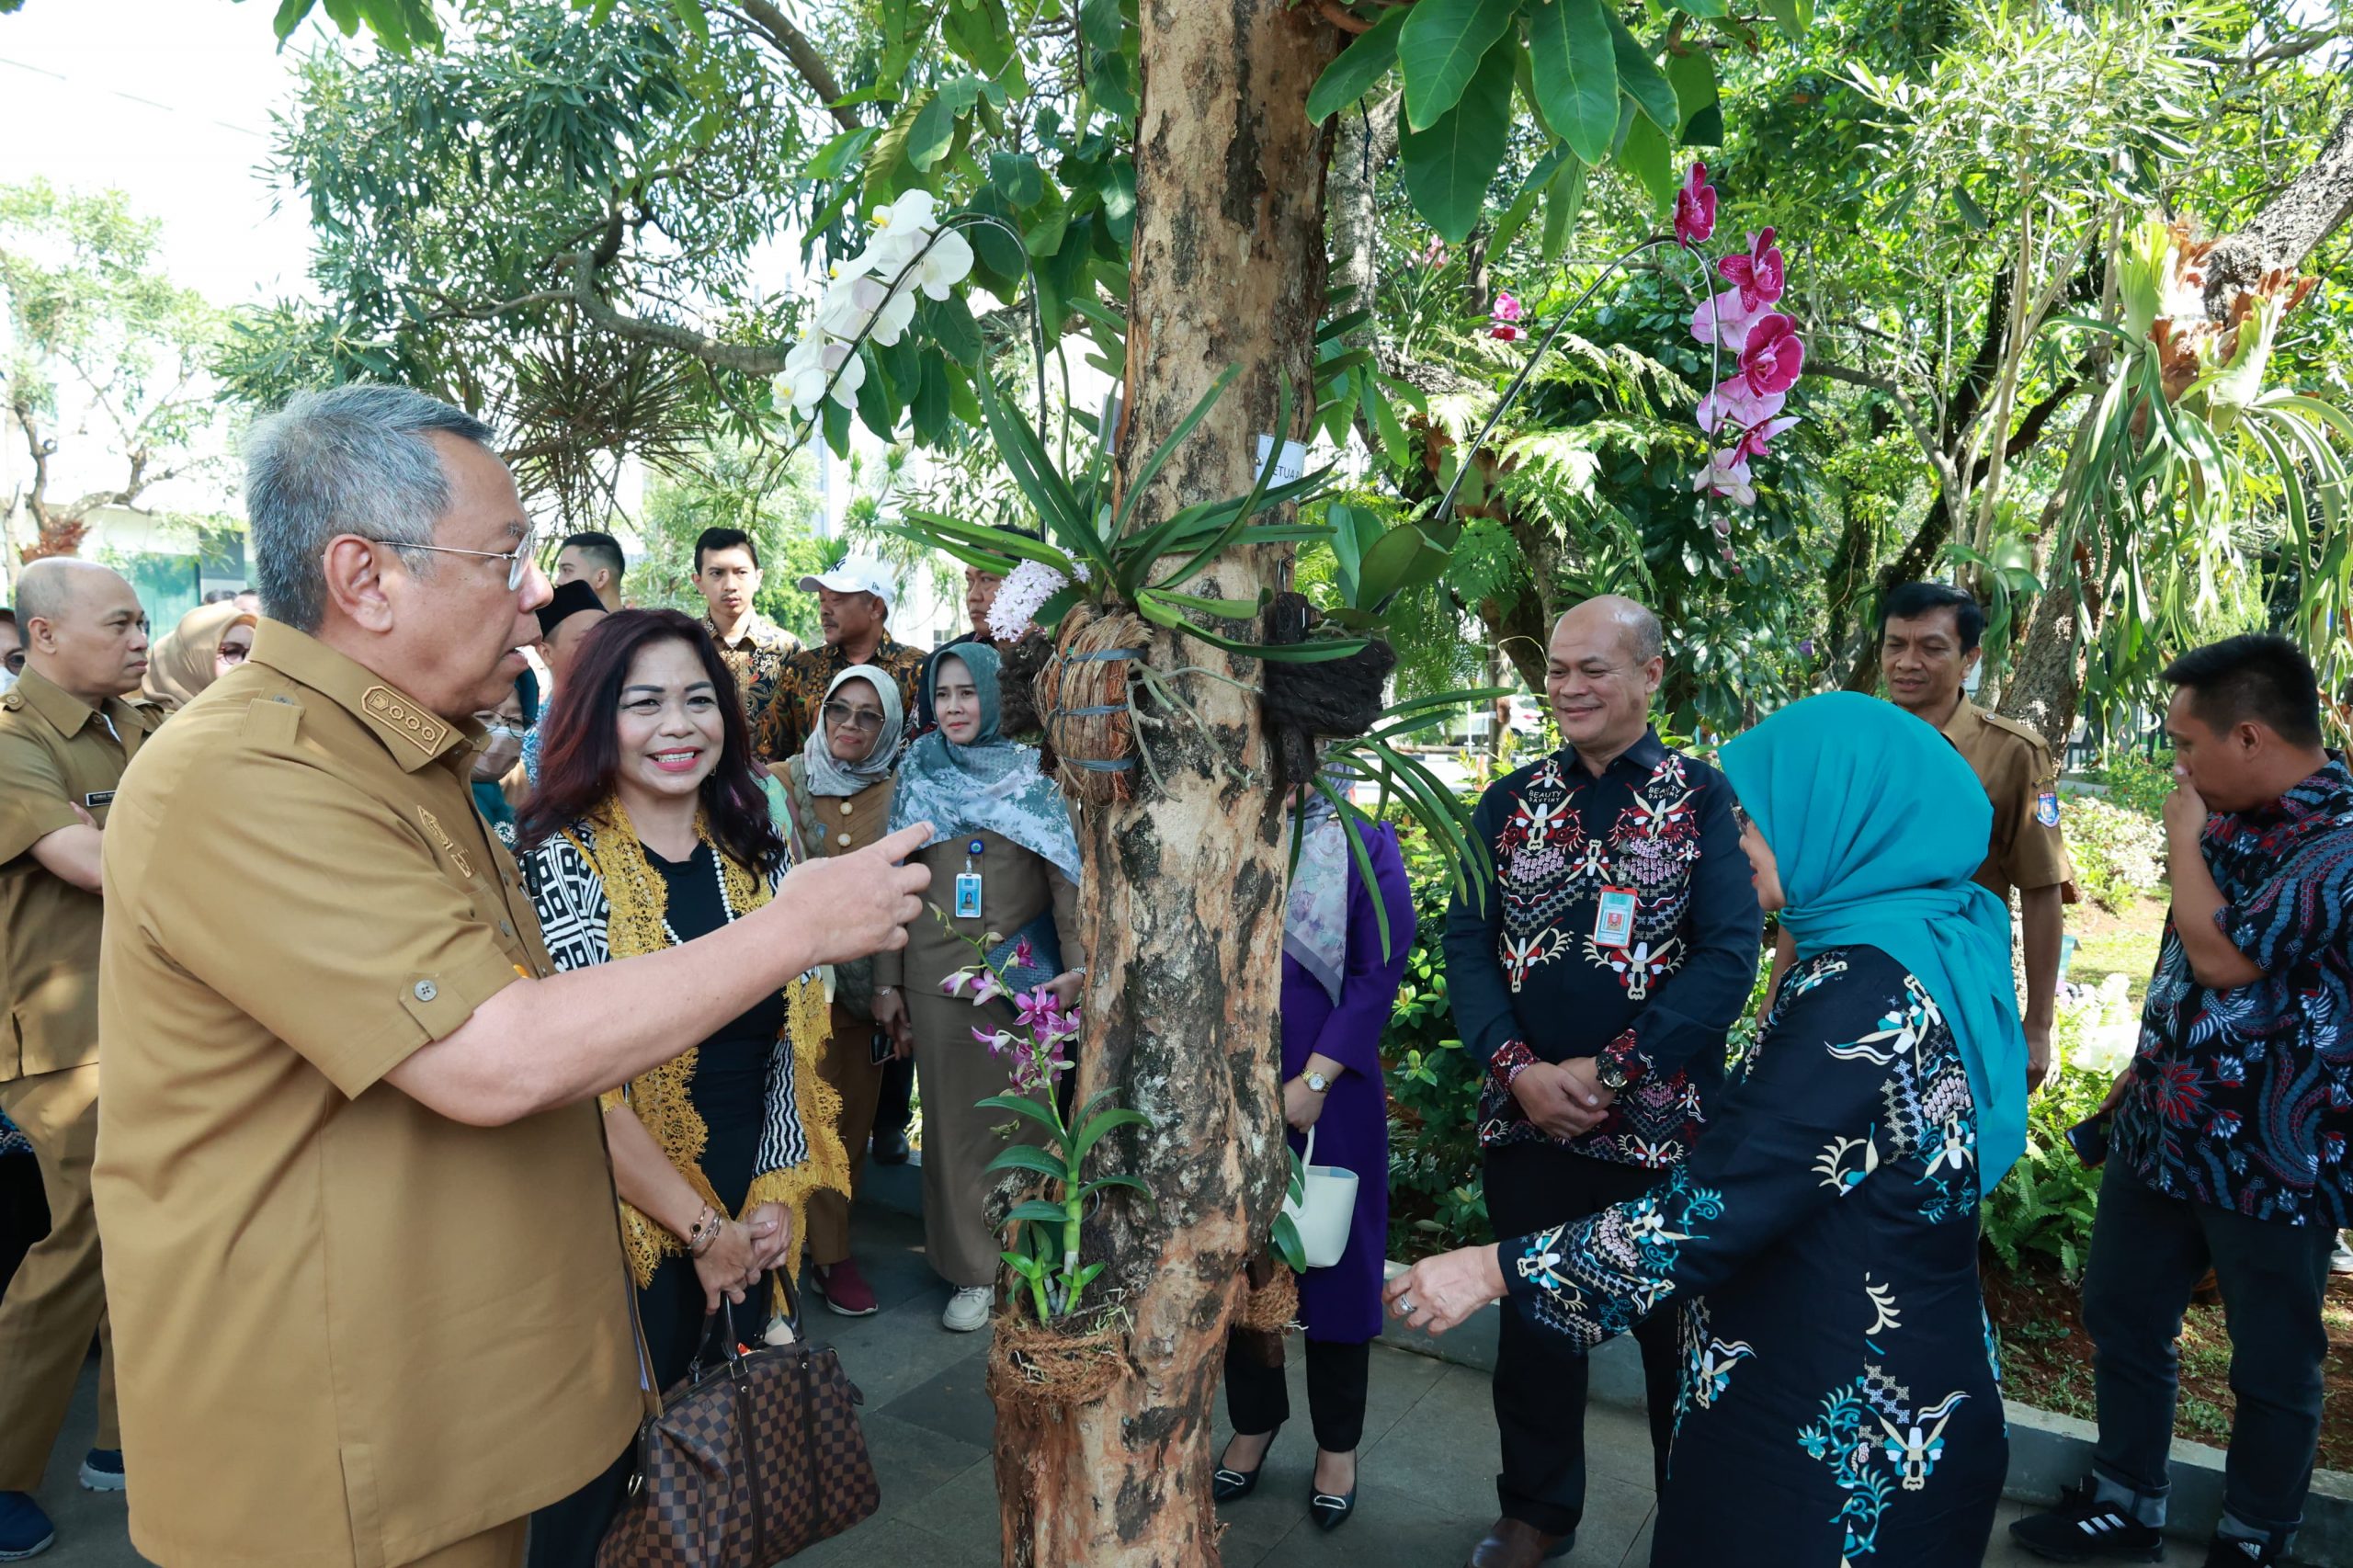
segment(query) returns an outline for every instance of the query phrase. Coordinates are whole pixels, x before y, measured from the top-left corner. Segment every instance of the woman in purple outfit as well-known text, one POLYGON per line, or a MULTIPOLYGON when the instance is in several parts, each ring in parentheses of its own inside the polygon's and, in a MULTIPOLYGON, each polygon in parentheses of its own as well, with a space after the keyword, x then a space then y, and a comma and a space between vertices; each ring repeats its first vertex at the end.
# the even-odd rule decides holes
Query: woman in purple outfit
MULTIPOLYGON (((1394 831, 1390 825, 1359 824, 1374 877, 1367 886, 1331 804, 1318 793, 1308 799, 1286 919, 1280 1021, 1284 1111, 1292 1147, 1303 1150, 1305 1131, 1315 1129, 1315 1164, 1346 1167, 1359 1177, 1347 1250, 1336 1265, 1306 1271, 1300 1282, 1310 1409, 1318 1448, 1310 1512, 1326 1531, 1345 1521, 1355 1505, 1357 1449, 1365 1411, 1370 1343, 1381 1331, 1388 1199, 1387 1099, 1379 1048, 1414 938, 1415 923, 1410 888, 1394 831), (1385 907, 1388 929, 1384 949, 1380 912, 1385 907)), ((1228 1404, 1235 1432, 1213 1477, 1213 1495, 1222 1503, 1254 1491, 1266 1453, 1290 1411, 1279 1340, 1268 1357, 1240 1334, 1230 1337, 1225 1365, 1228 1404)))

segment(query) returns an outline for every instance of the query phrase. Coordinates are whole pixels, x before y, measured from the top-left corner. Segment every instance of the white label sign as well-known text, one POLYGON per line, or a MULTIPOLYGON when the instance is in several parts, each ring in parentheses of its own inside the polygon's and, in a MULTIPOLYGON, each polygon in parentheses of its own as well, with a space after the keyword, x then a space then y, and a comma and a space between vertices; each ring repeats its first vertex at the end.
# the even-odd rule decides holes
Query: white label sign
MULTIPOLYGON (((1301 441, 1288 439, 1283 445, 1281 456, 1273 472, 1269 486, 1295 482, 1304 474, 1307 460, 1307 449, 1301 441)), ((1264 471, 1275 439, 1269 433, 1258 436, 1255 463, 1256 470, 1264 471)))

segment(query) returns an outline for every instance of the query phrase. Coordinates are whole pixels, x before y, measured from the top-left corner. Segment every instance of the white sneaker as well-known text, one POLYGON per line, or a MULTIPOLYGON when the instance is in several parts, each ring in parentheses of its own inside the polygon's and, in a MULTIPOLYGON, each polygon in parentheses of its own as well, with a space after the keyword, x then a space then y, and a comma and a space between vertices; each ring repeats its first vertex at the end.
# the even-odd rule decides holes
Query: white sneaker
POLYGON ((958 1288, 953 1293, 943 1313, 943 1326, 949 1331, 961 1333, 977 1331, 986 1324, 992 1309, 993 1289, 987 1286, 958 1288))

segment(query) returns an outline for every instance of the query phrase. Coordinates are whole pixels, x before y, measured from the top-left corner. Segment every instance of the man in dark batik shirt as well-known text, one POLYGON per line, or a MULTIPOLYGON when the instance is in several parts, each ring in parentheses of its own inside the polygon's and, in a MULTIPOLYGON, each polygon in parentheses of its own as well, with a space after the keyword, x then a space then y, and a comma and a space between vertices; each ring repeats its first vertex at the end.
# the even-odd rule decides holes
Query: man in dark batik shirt
POLYGON ((2336 1229, 2353 1220, 2353 773, 2322 749, 2316 682, 2309 661, 2284 638, 2244 635, 2192 652, 2164 671, 2177 689, 2167 718, 2178 785, 2165 805, 2174 903, 2145 1005, 2137 1052, 2110 1094, 2109 1149, 2084 1284, 2083 1321, 2093 1342, 2099 1429, 2091 1478, 2056 1509, 2012 1527, 2024 1545, 2068 1562, 2109 1555, 2154 1561, 2165 1518, 2180 1320, 2198 1278, 2211 1266, 2226 1302, 2236 1409, 2225 1472, 2224 1514, 2208 1563, 2275 1563, 2299 1525, 2323 1419, 2324 1295, 2336 1229))
MULTIPOLYGON (((1464 1046, 1488 1071, 1479 1110, 1488 1216, 1498 1237, 1533 1233, 1640 1195, 1688 1153, 1722 1074, 1726 1035, 1753 987, 1762 917, 1722 775, 1662 745, 1646 722, 1663 673, 1662 635, 1654 616, 1632 601, 1610 596, 1584 602, 1561 618, 1548 646, 1548 698, 1567 747, 1491 785, 1474 812, 1474 835, 1493 855, 1495 880, 1483 897, 1455 899, 1445 935, 1449 999, 1464 1046)), ((1497 1483, 1502 1517, 1472 1553, 1472 1568, 1528 1568, 1573 1540, 1584 1508, 1586 1358, 1509 1312, 1504 1315, 1493 1388, 1504 1462, 1497 1483)), ((1675 1314, 1663 1312, 1634 1331, 1643 1357, 1655 1460, 1663 1475, 1681 1367, 1675 1314)))

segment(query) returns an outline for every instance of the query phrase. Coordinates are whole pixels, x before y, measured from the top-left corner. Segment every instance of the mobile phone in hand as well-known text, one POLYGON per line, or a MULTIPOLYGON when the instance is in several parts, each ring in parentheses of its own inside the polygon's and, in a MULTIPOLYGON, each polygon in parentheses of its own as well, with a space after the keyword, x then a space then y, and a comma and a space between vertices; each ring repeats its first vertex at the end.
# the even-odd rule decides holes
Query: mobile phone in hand
POLYGON ((2109 1108, 2067 1129, 2064 1135, 2082 1164, 2087 1167, 2097 1167, 2103 1164, 2109 1153, 2109 1131, 2113 1110, 2109 1108))
POLYGON ((879 1067, 891 1061, 894 1053, 894 1047, 889 1030, 877 1027, 872 1030, 870 1045, 870 1064, 879 1067))

